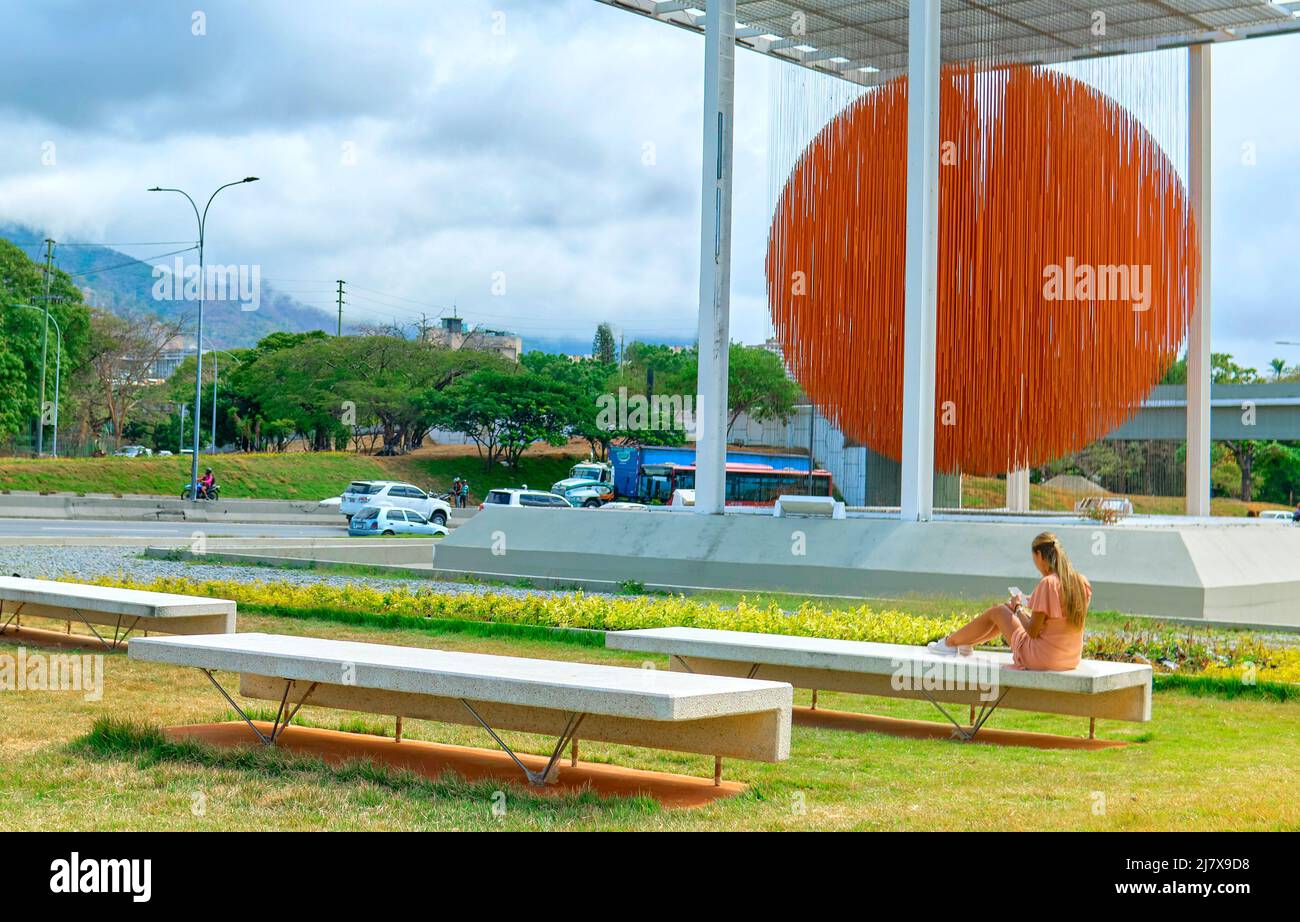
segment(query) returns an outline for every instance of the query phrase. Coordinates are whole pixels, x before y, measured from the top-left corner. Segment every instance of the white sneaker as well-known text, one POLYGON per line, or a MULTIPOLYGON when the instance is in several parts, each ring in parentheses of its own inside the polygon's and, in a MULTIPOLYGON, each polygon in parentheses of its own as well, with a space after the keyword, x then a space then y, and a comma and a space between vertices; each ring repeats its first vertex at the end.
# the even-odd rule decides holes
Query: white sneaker
POLYGON ((927 646, 927 650, 932 653, 940 655, 947 655, 954 656, 958 654, 959 648, 948 645, 946 638, 935 641, 929 642, 927 646))

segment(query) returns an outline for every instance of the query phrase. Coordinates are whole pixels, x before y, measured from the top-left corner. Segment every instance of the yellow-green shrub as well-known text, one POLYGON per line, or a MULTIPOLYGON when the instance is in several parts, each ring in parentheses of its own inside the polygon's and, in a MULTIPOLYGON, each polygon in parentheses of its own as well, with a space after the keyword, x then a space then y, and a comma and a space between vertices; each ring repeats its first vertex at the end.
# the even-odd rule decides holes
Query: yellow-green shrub
MULTIPOLYGON (((296 612, 330 611, 379 616, 398 615, 407 617, 611 631, 678 626, 919 645, 949 634, 967 620, 964 616, 928 617, 863 605, 842 609, 824 608, 810 601, 789 613, 775 605, 759 606, 743 599, 732 608, 679 596, 606 596, 575 592, 564 594, 422 591, 403 587, 378 589, 357 581, 343 586, 320 583, 198 581, 177 577, 144 582, 128 578, 100 579, 102 585, 230 599, 250 608, 296 612)), ((1300 683, 1300 647, 1277 647, 1250 635, 1227 639, 1220 636, 1116 631, 1088 635, 1085 644, 1084 657, 1126 661, 1150 661, 1162 672, 1167 658, 1179 673, 1238 679, 1251 667, 1256 682, 1300 683)))
POLYGON ((121 578, 99 580, 103 584, 156 591, 231 599, 245 606, 305 611, 325 609, 370 613, 613 631, 653 627, 684 626, 920 645, 949 633, 965 621, 962 617, 931 618, 862 605, 851 609, 825 609, 808 602, 791 613, 774 606, 759 606, 742 600, 733 608, 692 600, 684 596, 614 597, 576 592, 560 595, 416 591, 404 588, 376 589, 357 582, 343 587, 321 583, 307 585, 261 582, 195 581, 184 578, 165 578, 147 582, 121 578))
POLYGON ((1290 647, 1286 648, 1273 648, 1253 653, 1243 653, 1233 664, 1219 663, 1209 663, 1200 674, 1220 678, 1229 678, 1247 682, 1253 681, 1284 683, 1300 683, 1300 648, 1290 647))

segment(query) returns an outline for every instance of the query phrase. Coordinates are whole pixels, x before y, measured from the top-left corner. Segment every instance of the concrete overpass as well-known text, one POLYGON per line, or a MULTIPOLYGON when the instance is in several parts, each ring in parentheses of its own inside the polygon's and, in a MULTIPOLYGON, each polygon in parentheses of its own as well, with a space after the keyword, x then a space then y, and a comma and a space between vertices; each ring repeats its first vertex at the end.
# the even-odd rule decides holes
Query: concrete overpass
MULTIPOLYGON (((1211 440, 1255 439, 1260 440, 1300 441, 1300 382, 1236 385, 1211 385, 1211 440)), ((1128 421, 1104 437, 1108 441, 1133 441, 1158 439, 1183 440, 1186 435, 1186 388, 1180 385, 1162 385, 1156 387, 1138 412, 1128 421)))

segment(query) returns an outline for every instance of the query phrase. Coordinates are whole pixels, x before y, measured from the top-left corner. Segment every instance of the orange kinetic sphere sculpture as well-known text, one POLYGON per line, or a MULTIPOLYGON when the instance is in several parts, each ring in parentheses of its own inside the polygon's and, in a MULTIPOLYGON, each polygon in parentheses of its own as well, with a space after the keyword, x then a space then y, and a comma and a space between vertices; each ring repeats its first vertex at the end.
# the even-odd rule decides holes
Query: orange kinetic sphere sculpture
MULTIPOLYGON (((1196 295, 1199 256, 1189 202, 1172 163, 1134 115, 1088 85, 1056 72, 1019 67, 995 71, 947 70, 941 90, 939 240, 935 452, 936 469, 990 475, 1046 462, 1083 448, 1127 419, 1176 358, 1196 295)), ((850 438, 896 460, 901 452, 906 184, 907 88, 905 78, 868 92, 824 127, 799 159, 776 206, 766 263, 770 304, 777 337, 792 371, 807 393, 850 438)))

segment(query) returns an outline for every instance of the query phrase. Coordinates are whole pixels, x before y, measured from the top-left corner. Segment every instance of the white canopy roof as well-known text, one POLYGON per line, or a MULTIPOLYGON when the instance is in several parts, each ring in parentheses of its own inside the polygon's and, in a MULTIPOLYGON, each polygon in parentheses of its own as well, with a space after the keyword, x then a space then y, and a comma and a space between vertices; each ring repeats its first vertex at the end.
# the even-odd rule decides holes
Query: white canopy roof
MULTIPOLYGON (((1090 0, 942 0, 941 51, 945 63, 974 59, 1026 63, 1046 63, 1300 31, 1300 0, 1129 0, 1119 3, 1090 0), (1097 11, 1105 14, 1103 34, 1098 34, 1097 11)), ((737 45, 864 84, 877 84, 906 71, 908 44, 908 0, 798 0, 737 0, 737 45)), ((598 0, 604 3, 698 32, 703 32, 706 0, 598 0)))

